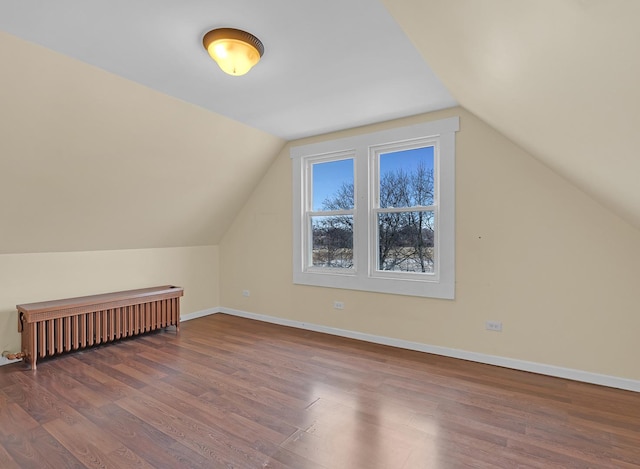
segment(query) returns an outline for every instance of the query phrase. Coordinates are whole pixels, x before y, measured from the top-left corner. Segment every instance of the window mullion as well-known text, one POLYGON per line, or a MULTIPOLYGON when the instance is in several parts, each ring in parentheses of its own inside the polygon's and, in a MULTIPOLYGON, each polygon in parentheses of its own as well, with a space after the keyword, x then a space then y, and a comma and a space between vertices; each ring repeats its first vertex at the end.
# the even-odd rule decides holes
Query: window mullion
POLYGON ((368 150, 366 146, 361 145, 356 147, 355 168, 355 204, 354 227, 354 254, 356 274, 360 279, 366 279, 368 275, 367 266, 369 263, 369 219, 370 215, 368 210, 369 206, 369 187, 368 178, 369 168, 367 156, 368 150))

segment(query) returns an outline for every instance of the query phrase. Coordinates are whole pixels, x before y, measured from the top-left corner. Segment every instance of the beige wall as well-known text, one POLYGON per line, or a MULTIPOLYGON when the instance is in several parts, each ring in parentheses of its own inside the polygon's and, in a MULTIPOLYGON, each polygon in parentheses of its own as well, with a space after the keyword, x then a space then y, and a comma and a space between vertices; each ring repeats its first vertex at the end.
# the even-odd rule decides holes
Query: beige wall
POLYGON ((17 314, 14 305, 25 303, 170 284, 181 286, 186 290, 181 302, 181 313, 186 314, 219 305, 218 282, 218 246, 213 246, 194 247, 78 252, 14 254, 0 255, 0 350, 20 351, 20 337, 17 331, 17 314))
MULTIPOLYGON (((640 297, 640 232, 579 190, 471 114, 460 108, 364 128, 363 132, 409 123, 459 115, 462 129, 457 133, 456 188, 456 299, 452 301, 292 285, 291 163, 287 147, 282 151, 220 243, 221 305, 240 310, 404 340, 638 380, 640 371, 636 363, 640 297), (502 320, 504 329, 501 333, 485 331, 484 320, 502 320), (344 301, 345 309, 339 312, 331 307, 334 300, 344 301), (241 296, 243 288, 251 291, 251 297, 241 296)), ((352 135, 355 131, 335 133, 328 137, 352 135)), ((305 144, 322 138, 299 140, 305 144)))
POLYGON ((160 248, 178 246, 217 245, 238 211, 285 143, 282 139, 44 48, 24 41, 0 31, 0 213, 0 254, 160 248))

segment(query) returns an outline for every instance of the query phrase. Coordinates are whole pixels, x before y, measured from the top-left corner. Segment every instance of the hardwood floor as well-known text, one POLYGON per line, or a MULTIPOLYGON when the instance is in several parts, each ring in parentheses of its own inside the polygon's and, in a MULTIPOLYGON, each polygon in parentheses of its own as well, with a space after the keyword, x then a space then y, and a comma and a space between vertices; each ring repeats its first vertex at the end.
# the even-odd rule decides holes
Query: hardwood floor
POLYGON ((172 329, 48 360, 43 358, 34 374, 21 363, 0 367, 0 468, 172 468, 193 467, 202 468, 391 469, 480 467, 519 468, 640 468, 640 394, 366 343, 219 314, 183 323, 178 338, 172 329))

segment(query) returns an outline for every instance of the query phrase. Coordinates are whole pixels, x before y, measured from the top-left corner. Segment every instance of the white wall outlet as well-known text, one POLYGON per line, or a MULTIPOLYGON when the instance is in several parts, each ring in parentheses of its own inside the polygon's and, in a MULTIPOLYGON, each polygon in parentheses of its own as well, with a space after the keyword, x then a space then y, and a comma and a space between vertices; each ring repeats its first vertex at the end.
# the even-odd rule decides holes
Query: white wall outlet
POLYGON ((333 305, 334 309, 341 310, 345 309, 344 308, 344 303, 341 301, 334 301, 333 305))
POLYGON ((500 332, 502 331, 502 322, 500 321, 487 320, 486 322, 485 320, 485 326, 486 330, 500 332))
POLYGON ((248 290, 242 290, 242 296, 245 297, 249 297, 250 295, 250 291, 248 290))

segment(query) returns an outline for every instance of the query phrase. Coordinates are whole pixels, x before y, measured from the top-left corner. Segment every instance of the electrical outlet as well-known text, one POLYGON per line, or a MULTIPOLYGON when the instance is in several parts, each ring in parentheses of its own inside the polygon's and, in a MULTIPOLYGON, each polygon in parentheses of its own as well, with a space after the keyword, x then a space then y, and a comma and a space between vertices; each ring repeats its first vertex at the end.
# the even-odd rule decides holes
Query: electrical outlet
POLYGON ((245 297, 249 297, 250 295, 250 291, 248 290, 243 290, 242 292, 242 296, 245 297))
POLYGON ((495 321, 489 320, 485 322, 485 326, 486 330, 500 332, 502 331, 502 322, 500 321, 495 321))
POLYGON ((345 309, 344 308, 344 303, 341 301, 334 301, 333 305, 334 309, 341 310, 345 309))

